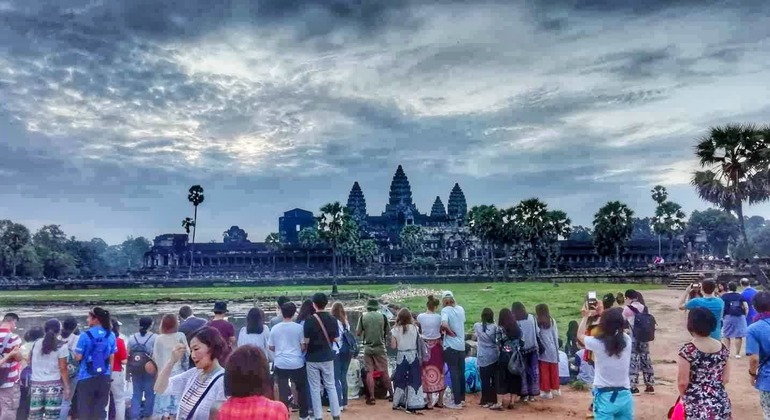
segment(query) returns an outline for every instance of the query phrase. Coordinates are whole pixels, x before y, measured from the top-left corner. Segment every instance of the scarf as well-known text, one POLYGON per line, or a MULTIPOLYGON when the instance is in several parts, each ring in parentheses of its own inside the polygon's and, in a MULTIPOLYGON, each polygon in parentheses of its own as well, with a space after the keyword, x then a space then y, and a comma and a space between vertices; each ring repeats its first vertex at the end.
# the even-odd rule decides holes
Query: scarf
POLYGON ((763 313, 759 313, 754 317, 753 321, 756 322, 766 319, 770 319, 770 312, 761 312, 763 313))

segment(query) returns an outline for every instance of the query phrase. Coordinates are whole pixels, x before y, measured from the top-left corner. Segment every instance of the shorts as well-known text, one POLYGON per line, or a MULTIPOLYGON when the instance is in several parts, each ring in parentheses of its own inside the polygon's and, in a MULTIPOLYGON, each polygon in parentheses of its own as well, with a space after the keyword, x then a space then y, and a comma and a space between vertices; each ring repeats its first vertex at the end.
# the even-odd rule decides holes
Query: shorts
POLYGON ((367 372, 383 372, 388 373, 388 365, 389 363, 387 355, 368 355, 364 354, 364 360, 365 368, 367 372))

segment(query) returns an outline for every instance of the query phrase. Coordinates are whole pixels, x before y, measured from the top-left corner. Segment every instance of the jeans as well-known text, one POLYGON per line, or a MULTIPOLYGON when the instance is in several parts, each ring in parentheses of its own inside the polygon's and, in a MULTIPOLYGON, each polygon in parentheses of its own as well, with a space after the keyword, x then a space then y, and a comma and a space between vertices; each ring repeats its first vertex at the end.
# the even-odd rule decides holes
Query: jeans
POLYGON ((341 408, 348 406, 348 391, 347 374, 353 355, 340 353, 336 355, 334 362, 334 370, 335 382, 341 408))
POLYGON ((67 420, 70 413, 71 408, 77 387, 78 383, 78 379, 76 375, 74 378, 70 378, 70 390, 71 394, 68 399, 63 399, 62 402, 59 420, 67 420))
POLYGON ((275 367, 274 372, 277 379, 279 394, 279 400, 289 408, 289 398, 291 394, 291 389, 289 385, 289 379, 295 386, 297 391, 298 397, 299 415, 300 419, 308 416, 309 403, 308 405, 307 371, 304 365, 302 368, 290 370, 275 367))
POLYGON ((326 362, 307 362, 307 373, 314 415, 316 419, 323 419, 322 397, 321 380, 323 377, 324 387, 327 392, 333 418, 340 416, 340 407, 334 379, 334 361, 326 362))
POLYGON ((115 420, 125 420, 126 408, 126 389, 125 372, 112 372, 112 378, 111 389, 112 399, 115 409, 115 420))
POLYGON ((592 392, 594 397, 593 406, 593 412, 596 420, 634 420, 634 401, 630 390, 624 389, 625 390, 604 392, 600 389, 594 388, 592 392))
POLYGON ((78 396, 77 400, 78 418, 82 419, 97 420, 105 420, 107 416, 107 407, 109 399, 111 377, 104 375, 97 375, 97 376, 79 381, 78 386, 78 396))
POLYGON ((465 400, 465 352, 448 348, 444 349, 444 360, 448 367, 451 380, 451 389, 455 404, 459 404, 465 400))
POLYGON ((130 416, 131 420, 134 420, 152 416, 153 412, 155 395, 153 387, 154 387, 155 377, 147 375, 137 375, 132 377, 133 389, 132 404, 131 402, 130 416), (142 411, 142 400, 144 396, 144 406, 142 411))
POLYGON ((497 379, 498 363, 494 363, 490 365, 481 367, 479 369, 481 384, 481 398, 480 403, 485 404, 489 403, 493 404, 497 404, 497 379))

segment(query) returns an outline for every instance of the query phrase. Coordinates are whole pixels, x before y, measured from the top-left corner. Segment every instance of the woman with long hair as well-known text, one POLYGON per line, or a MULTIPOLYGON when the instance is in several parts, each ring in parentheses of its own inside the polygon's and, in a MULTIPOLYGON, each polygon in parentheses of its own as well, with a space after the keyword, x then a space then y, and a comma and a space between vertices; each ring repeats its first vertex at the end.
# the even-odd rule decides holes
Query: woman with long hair
MULTIPOLYGON (((129 372, 133 387, 133 391, 130 412, 131 419, 139 419, 153 416, 154 410, 155 394, 153 387, 155 380, 155 372, 148 372, 143 366, 141 369, 132 371, 130 362, 129 364, 129 372)), ((134 357, 138 354, 145 354, 151 357, 153 356, 154 345, 157 336, 149 330, 153 325, 153 320, 149 317, 139 317, 139 331, 130 337, 127 343, 130 359, 134 357)))
POLYGON ((586 349, 592 351, 595 370, 593 386, 593 414, 596 419, 634 419, 634 403, 630 388, 630 379, 629 375, 631 355, 631 337, 624 332, 626 322, 622 313, 622 308, 614 308, 602 311, 599 323, 599 330, 597 336, 586 336, 589 318, 597 315, 597 309, 589 309, 586 305, 583 309, 583 316, 578 331, 578 338, 584 345, 586 349))
POLYGON ((117 351, 116 338, 111 329, 111 320, 109 311, 99 307, 95 307, 87 314, 87 324, 89 328, 79 337, 75 357, 79 364, 78 383, 77 392, 78 418, 99 420, 105 419, 109 398, 112 367, 114 360, 114 355, 117 351))
POLYGON ((427 408, 430 409, 434 407, 434 399, 436 402, 435 407, 443 408, 443 398, 446 387, 444 371, 444 362, 442 346, 441 321, 441 314, 435 313, 441 302, 432 295, 428 295, 426 305, 426 312, 419 314, 417 318, 422 338, 426 346, 427 351, 429 355, 429 361, 422 361, 422 381, 423 389, 426 394, 427 408))
POLYGON ((508 362, 513 353, 520 351, 523 345, 521 338, 522 333, 517 320, 509 308, 503 308, 498 315, 498 328, 497 341, 500 352, 497 369, 498 381, 498 392, 501 404, 494 405, 490 408, 494 410, 501 410, 505 407, 512 410, 514 407, 514 395, 522 396, 522 377, 511 373, 508 369, 508 362), (507 406, 504 402, 506 394, 510 397, 507 406))
POLYGON ((191 357, 195 367, 172 377, 171 373, 184 356, 187 350, 184 345, 178 344, 174 349, 169 360, 158 374, 154 389, 156 393, 174 396, 179 403, 176 418, 180 420, 186 419, 193 420, 208 420, 213 407, 226 400, 223 383, 224 370, 218 361, 225 356, 228 346, 217 329, 212 327, 203 327, 192 334, 190 338, 190 347, 191 357))
POLYGON ((313 316, 316 312, 311 299, 306 299, 301 305, 295 322, 299 323, 303 326, 306 319, 313 316))
POLYGON ((348 346, 344 341, 344 334, 350 332, 350 327, 344 307, 341 302, 336 302, 332 305, 331 314, 337 321, 338 327, 339 342, 334 344, 336 352, 334 363, 336 387, 341 410, 343 411, 347 408, 348 402, 348 390, 347 373, 352 359, 355 355, 352 354, 348 346))
POLYGON ((731 409, 731 403, 725 387, 729 380, 730 373, 729 360, 729 349, 718 340, 710 337, 711 332, 716 326, 717 320, 712 312, 704 308, 695 308, 688 313, 687 328, 693 338, 680 349, 678 363, 678 388, 682 399, 686 419, 690 420, 701 419, 721 419, 728 420, 732 418, 731 409))
POLYGON ((536 308, 537 323, 539 328, 538 337, 543 349, 539 356, 539 368, 541 396, 545 399, 551 399, 555 396, 560 396, 559 363, 559 342, 557 325, 555 320, 551 317, 549 309, 546 304, 538 304, 536 308))
MULTIPOLYGON (((160 323, 160 333, 154 341, 153 356, 156 365, 160 367, 165 366, 171 358, 173 352, 177 345, 181 345, 185 347, 186 352, 181 361, 175 364, 170 375, 174 376, 185 372, 188 368, 190 351, 185 334, 178 331, 178 317, 170 313, 163 316, 160 323)), ((162 420, 173 419, 176 415, 178 408, 178 400, 172 395, 156 395, 153 411, 153 416, 162 420)))
POLYGON ((418 330, 414 324, 411 312, 403 307, 398 313, 395 325, 391 331, 391 348, 397 349, 396 366, 392 379, 394 390, 393 409, 403 408, 409 411, 424 409, 426 405, 422 385, 419 355, 417 350, 418 330))
POLYGON ((521 330, 523 345, 522 352, 524 357, 525 369, 522 386, 522 401, 534 401, 536 397, 540 395, 539 360, 539 347, 538 342, 539 328, 535 319, 531 314, 527 313, 525 306, 520 302, 513 302, 511 310, 514 315, 521 330))
POLYGON ((230 355, 226 363, 224 382, 224 391, 228 398, 217 410, 216 419, 221 420, 250 420, 254 419, 267 420, 289 420, 289 413, 285 405, 277 401, 272 401, 272 387, 269 375, 268 361, 263 351, 252 345, 240 346, 230 355))
POLYGON ((568 329, 566 335, 566 341, 564 346, 564 350, 568 357, 572 358, 579 349, 577 341, 578 322, 573 320, 568 323, 568 329))
POLYGON ((491 308, 484 308, 481 313, 481 322, 474 323, 473 330, 478 344, 477 349, 477 360, 481 385, 481 397, 480 404, 485 408, 490 408, 498 406, 497 393, 497 364, 499 357, 499 349, 497 343, 497 338, 498 328, 494 323, 494 314, 491 308))
POLYGON ((250 345, 254 346, 262 350, 267 358, 271 359, 267 344, 269 340, 270 331, 268 326, 264 323, 264 314, 261 308, 250 308, 246 318, 246 326, 240 329, 237 341, 237 346, 250 345))
POLYGON ((62 399, 68 397, 71 391, 66 361, 69 354, 68 348, 58 338, 61 328, 60 322, 56 319, 50 319, 44 325, 44 337, 34 342, 30 355, 31 376, 30 381, 30 404, 29 419, 51 419, 59 417, 62 399))

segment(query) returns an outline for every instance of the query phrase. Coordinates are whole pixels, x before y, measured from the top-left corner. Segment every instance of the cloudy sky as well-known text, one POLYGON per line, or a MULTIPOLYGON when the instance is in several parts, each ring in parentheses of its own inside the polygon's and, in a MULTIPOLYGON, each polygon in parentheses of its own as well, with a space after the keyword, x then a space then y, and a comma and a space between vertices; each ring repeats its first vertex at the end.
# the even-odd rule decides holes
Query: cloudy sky
MULTIPOLYGON (((489 203, 507 206, 534 195, 567 212, 576 224, 589 224, 593 214, 606 200, 623 200, 644 217, 654 211, 649 189, 662 183, 687 211, 706 207, 687 184, 695 165, 691 148, 709 126, 729 122, 770 123, 770 7, 765 0, 724 1, 644 0, 443 1, 401 0, 0 0, 0 216, 36 227, 50 223, 61 224, 66 233, 83 238, 98 236, 114 244, 129 235, 149 236, 181 231, 180 219, 193 215, 185 194, 191 184, 204 185, 206 200, 199 210, 199 238, 217 241, 230 225, 242 226, 254 241, 277 229, 277 216, 294 207, 315 210, 330 200, 344 201, 354 180, 362 185, 370 214, 382 213, 395 167, 402 164, 411 182, 417 208, 426 212, 438 194, 446 202, 452 186, 460 182, 470 205, 489 203)), ((751 207, 747 213, 770 216, 770 205, 751 207)))

